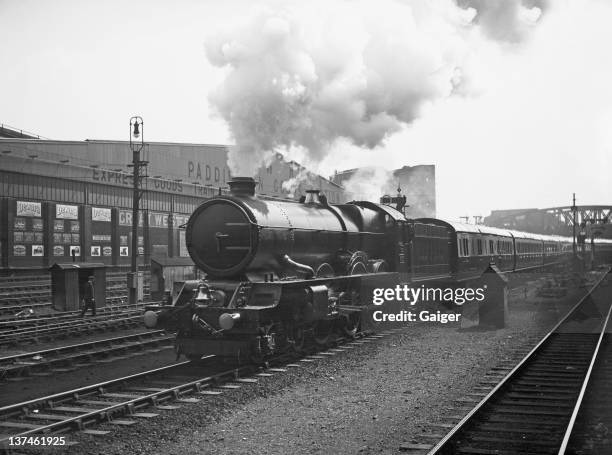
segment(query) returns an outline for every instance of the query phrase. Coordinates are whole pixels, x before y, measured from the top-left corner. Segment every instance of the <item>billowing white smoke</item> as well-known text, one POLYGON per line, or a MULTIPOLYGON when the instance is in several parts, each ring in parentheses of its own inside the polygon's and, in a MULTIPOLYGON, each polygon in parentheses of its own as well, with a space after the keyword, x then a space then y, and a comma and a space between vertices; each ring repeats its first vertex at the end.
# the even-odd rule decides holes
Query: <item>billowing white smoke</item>
POLYGON ((206 43, 207 56, 211 63, 227 70, 225 81, 209 96, 212 104, 228 124, 235 143, 229 155, 229 165, 234 175, 253 175, 271 153, 292 148, 304 148, 310 163, 317 163, 337 140, 342 139, 358 146, 373 148, 382 144, 387 137, 413 121, 427 104, 450 95, 460 82, 459 70, 465 53, 464 34, 475 13, 473 9, 461 9, 451 0, 399 2, 388 0, 381 2, 334 2, 333 9, 329 2, 314 15, 311 10, 293 8, 292 12, 262 11, 246 24, 215 32, 206 43))
POLYGON ((341 184, 347 192, 350 199, 359 200, 368 200, 377 203, 382 195, 387 194, 395 196, 398 183, 393 179, 393 172, 378 166, 368 166, 360 168, 346 181, 341 184))
POLYGON ((475 9, 476 15, 473 22, 481 28, 485 36, 497 41, 515 43, 523 41, 548 6, 548 0, 457 0, 458 6, 475 9))
MULTIPOLYGON (((300 192, 302 185, 309 183, 311 177, 311 173, 304 167, 299 167, 297 170, 297 174, 282 183, 282 189, 287 192, 287 197, 293 198, 297 195, 295 194, 300 192)), ((295 166, 294 169, 295 172, 295 166)))

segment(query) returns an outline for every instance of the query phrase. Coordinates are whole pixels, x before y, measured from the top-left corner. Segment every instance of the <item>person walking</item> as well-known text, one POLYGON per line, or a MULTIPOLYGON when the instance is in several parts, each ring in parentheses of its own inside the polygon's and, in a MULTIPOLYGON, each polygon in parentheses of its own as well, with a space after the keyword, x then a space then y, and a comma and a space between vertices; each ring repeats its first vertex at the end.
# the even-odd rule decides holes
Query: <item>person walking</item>
POLYGON ((82 318, 90 307, 92 310, 92 315, 96 317, 96 305, 95 300, 94 281, 94 277, 90 276, 86 284, 85 284, 83 296, 84 296, 84 305, 81 314, 82 318))

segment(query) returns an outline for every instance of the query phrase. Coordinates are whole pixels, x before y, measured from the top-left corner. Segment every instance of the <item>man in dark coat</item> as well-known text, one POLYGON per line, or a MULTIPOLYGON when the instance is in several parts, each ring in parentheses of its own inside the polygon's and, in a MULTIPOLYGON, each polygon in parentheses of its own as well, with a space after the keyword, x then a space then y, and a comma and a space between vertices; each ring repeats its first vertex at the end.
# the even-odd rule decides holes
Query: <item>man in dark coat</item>
POLYGON ((84 287, 83 292, 83 296, 85 304, 82 310, 81 314, 82 318, 90 307, 92 310, 92 315, 95 316, 96 314, 95 294, 94 287, 94 277, 90 276, 87 282, 84 287))

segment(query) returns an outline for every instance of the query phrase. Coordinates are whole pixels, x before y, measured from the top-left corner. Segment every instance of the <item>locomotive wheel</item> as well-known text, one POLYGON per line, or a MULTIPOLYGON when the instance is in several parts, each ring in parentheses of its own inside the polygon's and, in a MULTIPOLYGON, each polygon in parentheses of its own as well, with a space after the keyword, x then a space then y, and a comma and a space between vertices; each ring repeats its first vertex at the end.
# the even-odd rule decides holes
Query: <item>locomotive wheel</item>
POLYGON ((264 355, 260 353, 252 352, 249 356, 249 362, 254 364, 256 365, 260 365, 264 363, 264 355))
POLYGON ((317 322, 316 321, 313 331, 313 338, 316 344, 322 346, 327 346, 330 342, 332 337, 333 331, 333 321, 322 320, 317 322))
POLYGON ((353 264, 350 270, 349 274, 352 275, 366 274, 367 270, 366 265, 362 262, 358 261, 353 264))
POLYGON ((379 260, 374 263, 372 267, 372 272, 375 273, 387 272, 389 268, 387 262, 383 260, 379 260))
POLYGON ((360 251, 355 251, 351 256, 347 264, 346 269, 349 275, 363 274, 367 273, 367 269, 368 257, 367 253, 360 251))
POLYGON ((315 274, 316 278, 324 278, 336 276, 333 267, 328 263, 322 263, 317 269, 315 274))
POLYGON ((303 351, 305 343, 305 334, 303 328, 294 328, 292 332, 292 343, 291 347, 295 352, 300 353, 303 351))
POLYGON ((343 326, 343 331, 345 335, 351 338, 355 337, 360 327, 361 323, 361 313, 351 313, 346 317, 345 322, 343 326))

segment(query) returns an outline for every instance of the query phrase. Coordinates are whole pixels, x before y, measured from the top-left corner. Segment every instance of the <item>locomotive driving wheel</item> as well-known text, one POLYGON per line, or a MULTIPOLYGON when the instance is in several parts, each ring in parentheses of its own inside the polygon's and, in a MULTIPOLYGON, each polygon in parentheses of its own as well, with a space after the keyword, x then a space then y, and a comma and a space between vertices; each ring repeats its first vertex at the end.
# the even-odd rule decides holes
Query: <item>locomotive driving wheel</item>
POLYGON ((356 275, 365 274, 367 273, 367 269, 366 265, 362 262, 358 261, 359 262, 356 262, 351 266, 349 274, 352 275, 356 275))
POLYGON ((335 276, 335 273, 333 267, 328 263, 323 262, 318 268, 317 268, 315 276, 318 278, 326 278, 335 276))
POLYGON ((368 273, 367 266, 368 260, 368 256, 366 252, 360 251, 355 251, 351 256, 348 262, 347 267, 347 271, 349 275, 353 275, 364 274, 368 273))
POLYGON ((303 351, 305 344, 305 333, 302 327, 294 327, 291 332, 291 339, 289 340, 291 347, 296 353, 300 353, 303 351))
POLYGON ((320 320, 315 323, 313 330, 313 338, 316 344, 320 346, 326 346, 330 343, 332 339, 333 329, 333 321, 324 320, 320 320))
POLYGON ((265 357, 261 352, 254 351, 249 355, 248 359, 250 363, 257 365, 261 365, 264 363, 265 357))
POLYGON ((361 312, 354 312, 346 315, 345 322, 343 326, 343 330, 344 334, 350 338, 355 338, 355 337, 359 330, 361 325, 361 321, 362 317, 361 312))

